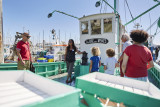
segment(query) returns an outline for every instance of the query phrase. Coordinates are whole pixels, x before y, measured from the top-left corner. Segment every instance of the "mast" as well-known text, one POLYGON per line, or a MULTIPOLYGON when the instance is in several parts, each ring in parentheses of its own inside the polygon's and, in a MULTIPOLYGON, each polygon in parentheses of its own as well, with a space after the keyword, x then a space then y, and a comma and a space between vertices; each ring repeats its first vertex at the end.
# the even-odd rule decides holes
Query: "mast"
POLYGON ((44 34, 44 29, 43 31, 43 51, 45 49, 45 45, 44 34))
POLYGON ((3 23, 2 10, 2 0, 0 0, 0 63, 4 63, 4 55, 3 42, 3 23))
POLYGON ((120 37, 119 32, 119 17, 118 8, 119 0, 114 0, 114 12, 116 16, 117 21, 116 19, 117 23, 116 21, 117 29, 117 40, 116 44, 120 45, 119 44, 119 35, 120 37))
POLYGON ((60 29, 59 31, 59 45, 60 43, 60 29))

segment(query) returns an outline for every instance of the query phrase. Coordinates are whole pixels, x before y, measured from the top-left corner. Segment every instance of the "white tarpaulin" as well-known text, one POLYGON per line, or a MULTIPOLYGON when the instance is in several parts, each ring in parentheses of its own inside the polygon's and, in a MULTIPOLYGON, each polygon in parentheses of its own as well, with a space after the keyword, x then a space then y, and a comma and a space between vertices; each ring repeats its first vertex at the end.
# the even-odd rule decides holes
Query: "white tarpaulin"
POLYGON ((160 47, 160 35, 156 35, 153 40, 153 44, 155 45, 159 45, 160 47))

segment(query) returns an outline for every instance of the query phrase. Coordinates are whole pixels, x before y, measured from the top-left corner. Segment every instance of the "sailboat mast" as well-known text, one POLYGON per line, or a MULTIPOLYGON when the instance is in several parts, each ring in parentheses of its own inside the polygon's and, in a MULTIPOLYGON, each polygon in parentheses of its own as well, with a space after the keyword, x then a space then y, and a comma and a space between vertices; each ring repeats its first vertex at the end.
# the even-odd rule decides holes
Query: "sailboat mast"
POLYGON ((2 0, 0 0, 0 63, 4 63, 4 55, 3 42, 3 23, 2 10, 2 0))
POLYGON ((60 29, 59 31, 59 45, 60 43, 60 29))
POLYGON ((45 45, 44 34, 44 29, 43 31, 43 51, 45 49, 45 45))

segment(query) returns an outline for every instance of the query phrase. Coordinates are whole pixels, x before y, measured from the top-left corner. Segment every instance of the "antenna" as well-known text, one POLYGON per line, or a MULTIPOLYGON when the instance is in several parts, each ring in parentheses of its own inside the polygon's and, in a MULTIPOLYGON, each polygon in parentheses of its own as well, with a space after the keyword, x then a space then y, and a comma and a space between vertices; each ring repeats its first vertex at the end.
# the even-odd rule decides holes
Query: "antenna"
POLYGON ((138 23, 137 22, 134 26, 134 28, 138 29, 140 29, 138 28, 143 26, 138 23))

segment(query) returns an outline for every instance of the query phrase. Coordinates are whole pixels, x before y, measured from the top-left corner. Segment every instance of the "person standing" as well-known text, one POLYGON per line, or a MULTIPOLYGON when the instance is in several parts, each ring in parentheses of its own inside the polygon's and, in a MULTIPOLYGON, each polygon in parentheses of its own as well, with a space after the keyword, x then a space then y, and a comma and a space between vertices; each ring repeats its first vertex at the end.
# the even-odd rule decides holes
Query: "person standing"
POLYGON ((159 66, 160 64, 160 47, 158 47, 159 49, 158 48, 158 53, 156 62, 157 62, 159 66))
POLYGON ((75 53, 78 52, 76 53, 81 54, 84 52, 80 52, 77 48, 74 43, 74 41, 75 40, 71 39, 68 41, 68 45, 65 50, 65 57, 64 61, 66 62, 67 66, 67 70, 68 74, 66 82, 67 83, 73 82, 72 81, 71 77, 72 73, 75 60, 75 53))
POLYGON ((101 57, 98 55, 100 55, 100 51, 99 47, 92 47, 91 51, 93 56, 90 58, 90 64, 89 73, 96 72, 100 71, 99 70, 100 65, 101 67, 101 57))
POLYGON ((16 47, 18 59, 18 65, 17 69, 20 70, 29 70, 30 68, 30 62, 32 61, 31 57, 30 50, 29 42, 28 41, 31 36, 27 33, 23 33, 22 36, 22 40, 17 43, 17 49, 16 47))
POLYGON ((147 41, 148 37, 149 37, 148 33, 142 30, 133 30, 130 35, 130 37, 131 37, 133 41, 133 45, 127 47, 124 51, 122 67, 122 71, 124 74, 126 78, 130 78, 143 81, 147 81, 148 79, 147 66, 147 62, 149 65, 151 69, 154 65, 153 62, 153 58, 151 52, 147 47, 142 44, 146 41, 147 41))
POLYGON ((122 43, 123 41, 122 50, 122 54, 118 60, 116 64, 116 66, 118 66, 120 62, 120 76, 123 77, 124 77, 124 75, 122 71, 121 64, 122 66, 123 57, 123 53, 126 48, 127 47, 131 45, 132 45, 132 44, 129 39, 130 39, 129 35, 126 33, 124 33, 121 38, 122 43))
POLYGON ((106 55, 107 53, 108 59, 107 57, 104 63, 104 69, 106 74, 114 75, 115 67, 116 67, 117 59, 113 56, 115 56, 115 52, 114 49, 110 48, 106 50, 106 55))

